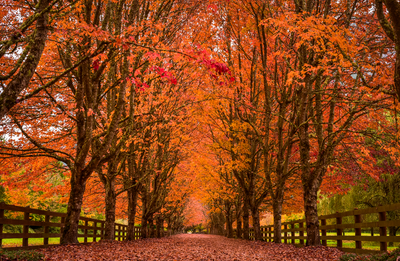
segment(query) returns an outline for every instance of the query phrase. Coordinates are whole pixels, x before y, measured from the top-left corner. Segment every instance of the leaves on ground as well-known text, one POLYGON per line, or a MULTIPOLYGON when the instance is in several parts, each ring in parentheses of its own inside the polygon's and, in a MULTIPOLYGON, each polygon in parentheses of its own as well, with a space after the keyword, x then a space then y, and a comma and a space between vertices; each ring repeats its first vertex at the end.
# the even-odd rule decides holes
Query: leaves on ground
POLYGON ((106 260, 124 261, 127 260, 185 260, 228 260, 232 261, 251 260, 267 260, 271 261, 280 260, 313 260, 324 261, 339 260, 343 253, 335 248, 321 247, 308 247, 298 248, 292 245, 250 241, 235 239, 231 239, 220 236, 196 234, 190 235, 185 234, 159 239, 148 239, 129 242, 101 242, 88 245, 72 245, 53 247, 42 250, 47 260, 62 260, 66 261, 79 260, 93 261, 106 260))

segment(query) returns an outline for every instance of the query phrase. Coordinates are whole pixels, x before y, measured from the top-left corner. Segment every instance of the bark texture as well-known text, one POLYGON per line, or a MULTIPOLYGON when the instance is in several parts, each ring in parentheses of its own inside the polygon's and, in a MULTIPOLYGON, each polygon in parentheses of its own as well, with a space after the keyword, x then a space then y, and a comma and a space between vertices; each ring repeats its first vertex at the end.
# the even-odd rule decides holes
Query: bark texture
POLYGON ((249 226, 249 209, 248 204, 245 199, 245 201, 243 205, 243 237, 245 240, 249 240, 249 235, 250 231, 249 226))
POLYGON ((128 223, 127 236, 127 240, 131 241, 135 240, 135 222, 136 208, 137 204, 138 192, 135 187, 133 187, 128 190, 128 223))
POLYGON ((115 240, 115 221, 116 213, 115 215, 116 207, 116 197, 117 197, 115 189, 115 179, 112 178, 111 180, 107 179, 109 181, 106 183, 105 198, 105 228, 104 239, 107 240, 115 240))
MULTIPOLYGON (((0 119, 2 119, 7 112, 18 102, 18 98, 21 92, 27 88, 35 72, 43 52, 46 43, 49 30, 48 26, 49 16, 49 12, 51 9, 51 0, 43 0, 39 1, 39 5, 35 13, 32 17, 37 16, 33 37, 26 48, 29 51, 18 72, 6 86, 0 96, 0 119)), ((1 58, 5 53, 6 49, 5 49, 1 48, 1 58)), ((18 39, 23 35, 14 35, 13 38, 18 39)))
POLYGON ((62 236, 60 242, 62 244, 76 244, 80 242, 77 239, 77 234, 79 222, 80 215, 83 201, 83 197, 85 190, 86 182, 82 182, 71 179, 71 190, 68 204, 66 221, 62 229, 62 236))
POLYGON ((282 241, 281 242, 282 234, 281 236, 282 219, 281 214, 282 216, 282 202, 277 202, 277 201, 273 203, 273 207, 274 225, 274 233, 273 242, 277 243, 281 243, 282 241))

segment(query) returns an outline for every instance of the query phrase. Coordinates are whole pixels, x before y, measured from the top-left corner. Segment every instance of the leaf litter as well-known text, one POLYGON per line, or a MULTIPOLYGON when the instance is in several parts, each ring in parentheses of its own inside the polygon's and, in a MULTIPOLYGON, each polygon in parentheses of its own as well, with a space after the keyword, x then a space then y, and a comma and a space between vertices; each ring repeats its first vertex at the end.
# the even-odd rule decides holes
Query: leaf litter
POLYGON ((322 247, 324 246, 298 248, 293 245, 235 239, 230 239, 222 236, 199 234, 182 234, 169 237, 157 239, 146 239, 129 242, 127 241, 103 242, 99 242, 86 245, 69 245, 52 247, 41 250, 47 260, 84 261, 107 261, 112 260, 117 261, 140 260, 152 261, 153 260, 196 260, 200 261, 211 260, 219 261, 264 260, 273 261, 288 260, 298 261, 309 260, 328 261, 339 260, 343 253, 336 248, 322 247))

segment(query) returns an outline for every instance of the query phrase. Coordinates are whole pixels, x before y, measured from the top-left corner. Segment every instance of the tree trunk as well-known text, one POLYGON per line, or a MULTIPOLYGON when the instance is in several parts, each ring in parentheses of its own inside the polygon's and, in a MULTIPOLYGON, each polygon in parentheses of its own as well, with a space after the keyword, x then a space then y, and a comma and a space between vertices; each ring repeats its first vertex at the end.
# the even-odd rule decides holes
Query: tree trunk
POLYGON ((127 240, 131 241, 135 240, 135 218, 136 212, 137 200, 138 192, 135 187, 128 189, 128 221, 127 236, 127 240))
POLYGON ((80 242, 77 239, 79 221, 83 199, 83 196, 85 191, 86 181, 76 180, 76 174, 72 173, 71 184, 71 190, 68 204, 67 213, 66 219, 62 231, 62 235, 60 241, 61 244, 76 244, 80 242))
POLYGON ((250 231, 249 226, 249 211, 248 204, 245 199, 244 201, 243 208, 243 237, 245 240, 249 240, 249 235, 250 231))
POLYGON ((307 237, 306 246, 311 246, 320 245, 319 226, 318 214, 317 209, 317 191, 319 190, 314 187, 303 188, 304 200, 305 217, 306 221, 306 227, 307 237))
POLYGON ((163 219, 159 217, 159 218, 156 219, 157 234, 157 238, 159 238, 163 237, 162 232, 163 234, 163 223, 164 223, 163 219))
POLYGON ((115 182, 114 178, 106 178, 105 191, 105 229, 104 240, 115 240, 115 221, 116 201, 115 182))
POLYGON ((141 238, 143 238, 144 239, 148 237, 147 230, 147 219, 143 216, 142 215, 141 228, 141 238))
POLYGON ((239 194, 236 204, 235 214, 236 218, 236 238, 243 238, 242 225, 242 213, 241 198, 239 194))
POLYGON ((281 214, 282 216, 282 202, 275 200, 273 203, 273 207, 274 225, 274 235, 273 242, 277 243, 281 243, 281 233, 282 219, 281 214))
POLYGON ((232 222, 232 217, 228 212, 226 216, 227 222, 226 220, 227 228, 227 237, 229 238, 233 238, 233 229, 232 225, 233 221, 232 222))
POLYGON ((256 240, 260 240, 262 239, 261 235, 260 224, 259 209, 260 208, 256 207, 252 209, 252 217, 253 223, 254 235, 254 239, 256 240))
MULTIPOLYGON (((36 70, 46 44, 49 28, 48 24, 49 18, 49 11, 45 11, 42 15, 38 17, 36 21, 35 30, 30 39, 29 44, 27 48, 30 48, 29 55, 25 58, 16 75, 7 85, 5 88, 2 83, 2 92, 0 95, 0 119, 2 119, 18 101, 18 97, 23 90, 27 88, 36 70)), ((36 10, 35 15, 39 14, 49 7, 51 1, 47 0, 42 1, 38 1, 38 7, 36 10)), ((22 35, 20 33, 16 33, 13 35, 22 35)))
POLYGON ((150 238, 154 238, 154 222, 153 215, 151 215, 151 216, 148 220, 148 237, 150 238))
POLYGON ((227 235, 225 235, 229 238, 233 238, 233 229, 232 225, 233 221, 231 208, 232 208, 231 204, 228 202, 225 203, 226 213, 226 225, 227 235))
POLYGON ((237 230, 236 237, 239 238, 243 238, 242 235, 243 237, 242 233, 243 235, 242 230, 242 223, 240 215, 238 218, 237 216, 237 227, 236 232, 237 230))
MULTIPOLYGON (((400 102, 400 40, 397 40, 396 47, 396 59, 395 68, 394 81, 395 87, 397 94, 397 98, 400 102)), ((400 12, 400 10, 397 11, 400 12)), ((400 36, 398 36, 399 37, 400 39, 400 36)))

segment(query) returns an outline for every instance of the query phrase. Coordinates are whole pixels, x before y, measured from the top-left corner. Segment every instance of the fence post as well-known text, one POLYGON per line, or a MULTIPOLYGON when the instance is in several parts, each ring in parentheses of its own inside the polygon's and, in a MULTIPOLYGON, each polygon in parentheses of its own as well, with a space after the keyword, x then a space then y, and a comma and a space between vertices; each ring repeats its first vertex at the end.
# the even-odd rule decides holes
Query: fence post
POLYGON ((288 232, 287 231, 288 227, 287 224, 284 224, 284 231, 285 229, 284 236, 284 243, 287 244, 288 232))
MULTIPOLYGON (((326 228, 322 228, 321 231, 321 236, 326 236, 327 234, 326 228)), ((321 226, 326 226, 326 219, 321 219, 321 226)), ((325 246, 327 246, 327 240, 325 239, 320 240, 322 241, 322 245, 325 246)))
POLYGON ((93 221, 93 242, 96 242, 97 228, 97 222, 95 221, 93 221))
POLYGON ((303 245, 304 245, 304 239, 302 237, 304 237, 304 229, 303 231, 304 227, 304 222, 300 222, 299 225, 300 231, 299 236, 301 237, 300 241, 300 244, 303 245))
POLYGON ((87 228, 88 224, 88 220, 85 220, 85 224, 83 225, 85 225, 84 232, 84 243, 87 243, 88 229, 87 228))
POLYGON ((268 229, 268 233, 269 231, 268 235, 269 239, 268 237, 268 242, 272 242, 272 229, 271 225, 268 229))
MULTIPOLYGON (((381 237, 384 236, 386 237, 387 236, 387 232, 386 227, 385 225, 381 225, 383 226, 379 227, 380 235, 381 237)), ((386 213, 385 211, 383 212, 379 212, 379 221, 381 222, 386 221, 386 213)), ((380 242, 380 250, 383 251, 387 252, 387 242, 380 242)))
MULTIPOLYGON (((355 215, 355 224, 357 224, 361 223, 361 215, 357 214, 359 215, 355 215)), ((355 236, 361 236, 361 227, 356 227, 355 230, 355 236)), ((362 242, 357 240, 356 241, 356 249, 362 249, 362 242)), ((354 209, 357 210, 357 208, 354 209)))
MULTIPOLYGON (((336 223, 337 225, 341 225, 342 223, 342 217, 340 216, 338 217, 336 217, 336 223)), ((342 248, 342 241, 343 240, 339 239, 337 241, 337 248, 342 248)), ((337 236, 342 236, 342 228, 337 228, 337 236)), ((335 213, 340 213, 338 212, 337 212, 335 213)))
MULTIPOLYGON (((28 237, 29 229, 29 225, 26 224, 26 225, 23 226, 23 232, 24 236, 28 236, 25 238, 23 238, 23 247, 24 247, 28 246, 28 242, 29 238, 28 237)), ((29 214, 29 206, 26 211, 28 211, 28 212, 24 212, 24 221, 28 221, 27 223, 29 222, 30 212, 29 214)))
POLYGON ((295 224, 294 222, 290 224, 291 230, 292 230, 290 234, 291 234, 291 244, 295 244, 295 224))
MULTIPOLYGON (((44 245, 48 245, 49 237, 48 232, 49 234, 49 226, 46 224, 44 227, 44 245)), ((45 215, 45 223, 49 223, 50 221, 50 217, 49 215, 45 215)))

